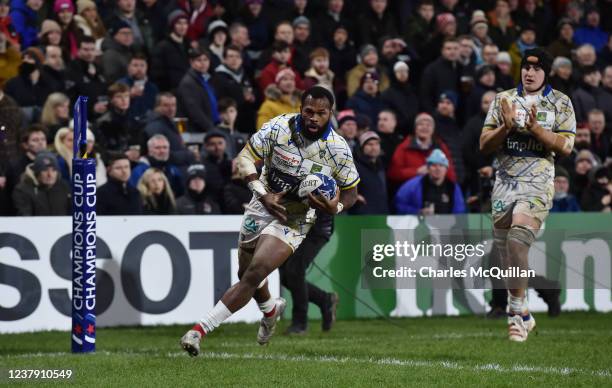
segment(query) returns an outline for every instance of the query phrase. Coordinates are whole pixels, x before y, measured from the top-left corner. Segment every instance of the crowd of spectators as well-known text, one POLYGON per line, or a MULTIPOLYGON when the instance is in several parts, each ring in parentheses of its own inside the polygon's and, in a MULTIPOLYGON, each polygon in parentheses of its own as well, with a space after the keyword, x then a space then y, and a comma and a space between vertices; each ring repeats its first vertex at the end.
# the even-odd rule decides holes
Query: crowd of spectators
POLYGON ((610 1, 466 0, 215 0, 0 0, 0 215, 68 215, 73 151, 72 104, 80 94, 88 97, 87 155, 97 162, 98 206, 99 215, 158 214, 241 214, 252 193, 238 177, 232 160, 254 132, 275 115, 299 111, 301 91, 318 84, 335 92, 334 127, 351 145, 361 178, 358 201, 350 214, 437 214, 487 211, 496 168, 494 156, 479 153, 479 138, 486 113, 497 92, 518 85, 522 52, 536 46, 544 47, 555 60, 547 82, 572 98, 578 124, 574 153, 556 161, 554 211, 610 211, 612 191, 612 6, 610 1))

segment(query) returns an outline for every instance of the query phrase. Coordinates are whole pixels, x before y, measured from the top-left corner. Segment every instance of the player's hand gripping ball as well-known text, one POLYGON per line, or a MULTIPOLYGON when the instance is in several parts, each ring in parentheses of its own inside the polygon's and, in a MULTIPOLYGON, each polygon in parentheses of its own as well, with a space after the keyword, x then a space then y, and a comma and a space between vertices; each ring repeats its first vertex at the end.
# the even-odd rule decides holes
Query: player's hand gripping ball
POLYGON ((320 195, 329 200, 333 199, 335 197, 337 189, 336 181, 332 178, 321 173, 316 173, 307 175, 301 182, 298 191, 299 198, 306 199, 309 193, 311 193, 316 196, 320 195))

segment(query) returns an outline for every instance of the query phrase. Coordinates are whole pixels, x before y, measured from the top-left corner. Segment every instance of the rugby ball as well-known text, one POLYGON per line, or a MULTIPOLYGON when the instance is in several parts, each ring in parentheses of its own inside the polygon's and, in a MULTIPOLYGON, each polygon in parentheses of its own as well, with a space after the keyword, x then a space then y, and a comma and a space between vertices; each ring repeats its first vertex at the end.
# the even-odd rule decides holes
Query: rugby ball
POLYGON ((313 195, 320 195, 330 200, 335 197, 337 188, 336 181, 332 178, 321 173, 314 173, 306 176, 300 183, 298 190, 298 194, 300 198, 307 198, 308 193, 313 193, 313 195))

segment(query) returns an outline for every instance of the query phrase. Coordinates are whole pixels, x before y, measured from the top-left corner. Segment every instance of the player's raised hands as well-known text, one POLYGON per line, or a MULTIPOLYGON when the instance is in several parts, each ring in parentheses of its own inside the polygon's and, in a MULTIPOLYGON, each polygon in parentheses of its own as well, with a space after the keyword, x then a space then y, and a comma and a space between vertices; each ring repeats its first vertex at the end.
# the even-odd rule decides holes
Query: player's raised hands
POLYGON ((526 122, 526 127, 529 131, 534 132, 534 131, 539 129, 540 125, 537 121, 537 109, 535 105, 533 105, 529 111, 528 116, 526 122))
POLYGON ((280 204, 281 200, 288 191, 284 191, 279 193, 267 193, 259 198, 261 202, 271 215, 283 222, 287 222, 287 211, 285 207, 280 204))
POLYGON ((336 194, 333 198, 329 200, 321 195, 316 196, 310 193, 308 195, 310 206, 316 209, 324 212, 328 214, 333 215, 337 214, 338 210, 338 204, 340 196, 340 189, 336 189, 336 194))
POLYGON ((509 132, 516 127, 516 103, 511 105, 509 100, 505 98, 501 98, 501 113, 504 126, 507 132, 509 132))

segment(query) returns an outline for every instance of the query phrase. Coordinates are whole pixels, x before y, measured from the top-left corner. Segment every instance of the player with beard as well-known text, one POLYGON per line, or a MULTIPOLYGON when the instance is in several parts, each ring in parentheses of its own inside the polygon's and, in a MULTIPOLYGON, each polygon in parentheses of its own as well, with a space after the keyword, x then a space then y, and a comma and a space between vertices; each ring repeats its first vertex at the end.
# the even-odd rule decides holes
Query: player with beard
POLYGON ((267 344, 274 331, 277 320, 281 315, 286 305, 285 299, 271 297, 267 283, 267 276, 282 265, 299 246, 314 223, 316 210, 333 215, 351 207, 356 202, 359 178, 350 149, 345 140, 333 130, 330 120, 334 103, 333 94, 322 86, 313 86, 302 95, 300 114, 283 114, 272 119, 250 138, 246 146, 237 157, 237 168, 253 193, 253 197, 244 214, 239 239, 239 282, 232 286, 208 314, 181 338, 180 345, 192 356, 199 355, 201 338, 208 335, 224 321, 254 298, 265 316, 261 320, 257 338, 259 345, 267 344), (306 202, 298 197, 297 190, 302 179, 308 174, 319 172, 335 179, 339 189, 332 200, 310 194, 306 202), (263 170, 258 178, 255 163, 263 160, 263 170))
MULTIPOLYGON (((522 270, 528 270, 528 252, 537 232, 547 216, 553 202, 554 188, 554 154, 566 157, 571 153, 574 143, 576 125, 574 109, 568 96, 551 88, 547 81, 553 59, 539 47, 525 51, 521 64, 521 81, 517 88, 498 93, 488 112, 480 139, 480 150, 485 153, 497 152, 499 165, 492 194, 493 229, 495 244, 506 267, 518 267, 522 270)), ((529 312, 525 296, 528 285, 528 277, 506 278, 509 297, 508 335, 510 340, 521 342, 526 340, 530 331, 535 327, 535 321, 529 312)))

